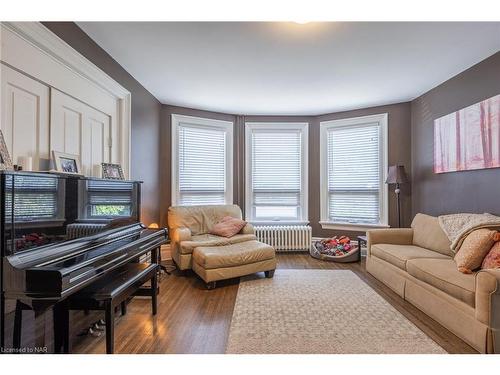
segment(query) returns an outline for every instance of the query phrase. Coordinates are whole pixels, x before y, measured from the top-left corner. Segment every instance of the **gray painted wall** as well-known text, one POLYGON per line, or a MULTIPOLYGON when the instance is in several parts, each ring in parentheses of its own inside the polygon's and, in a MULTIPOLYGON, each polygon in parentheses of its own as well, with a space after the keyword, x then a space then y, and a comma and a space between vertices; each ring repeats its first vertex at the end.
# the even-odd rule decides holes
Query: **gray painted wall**
POLYGON ((411 104, 412 128, 412 173, 413 177, 412 190, 413 213, 421 212, 433 215, 462 212, 470 212, 477 213, 488 212, 500 214, 500 168, 468 171, 453 172, 441 174, 433 174, 433 149, 434 145, 433 132, 434 120, 438 118, 493 96, 500 94, 500 52, 495 54, 417 98, 411 104))
POLYGON ((159 221, 159 174, 160 166, 159 162, 160 146, 160 121, 161 103, 151 94, 120 65, 73 22, 42 22, 45 26, 127 89, 132 93, 131 117, 132 121, 131 138, 131 179, 144 181, 142 188, 142 200, 141 219, 146 224, 159 221))
MULTIPOLYGON (((245 152, 244 145, 245 141, 244 128, 245 122, 309 122, 309 216, 314 236, 330 236, 341 232, 323 230, 319 224, 320 216, 320 181, 319 162, 320 158, 319 143, 320 132, 319 127, 321 121, 383 113, 388 113, 389 121, 389 165, 400 163, 405 165, 409 175, 411 170, 410 123, 410 102, 391 105, 317 116, 245 116, 211 112, 164 105, 162 113, 161 152, 161 163, 163 167, 161 173, 162 194, 161 205, 161 224, 166 226, 166 214, 171 201, 171 113, 233 121, 235 123, 234 140, 234 203, 239 205, 244 211, 244 195, 245 173, 244 158, 245 152)), ((402 186, 402 209, 403 225, 408 225, 410 221, 411 209, 411 202, 410 197, 411 185, 402 186)), ((389 194, 389 223, 393 226, 397 226, 396 203, 394 193, 389 194)))

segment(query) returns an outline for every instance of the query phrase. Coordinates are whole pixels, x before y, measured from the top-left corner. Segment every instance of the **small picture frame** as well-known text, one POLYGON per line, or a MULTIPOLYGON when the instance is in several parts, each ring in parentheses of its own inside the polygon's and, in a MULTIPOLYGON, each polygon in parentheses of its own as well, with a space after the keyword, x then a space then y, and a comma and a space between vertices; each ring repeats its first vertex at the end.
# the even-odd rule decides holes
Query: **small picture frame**
POLYGON ((13 170, 13 166, 12 161, 9 154, 5 141, 2 131, 0 129, 0 170, 13 170))
POLYGON ((81 167, 80 158, 78 155, 64 153, 56 151, 52 151, 53 159, 56 172, 70 174, 82 175, 82 171, 81 167))
POLYGON ((102 175, 104 179, 124 180, 124 174, 122 168, 120 164, 106 163, 101 163, 102 169, 102 175))

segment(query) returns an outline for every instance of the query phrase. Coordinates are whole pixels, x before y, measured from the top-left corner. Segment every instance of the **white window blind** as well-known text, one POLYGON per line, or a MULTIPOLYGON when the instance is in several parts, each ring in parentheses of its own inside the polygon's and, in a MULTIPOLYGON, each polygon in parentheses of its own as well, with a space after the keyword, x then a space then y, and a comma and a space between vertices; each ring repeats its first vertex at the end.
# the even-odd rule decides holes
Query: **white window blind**
POLYGON ((381 220, 381 155, 380 122, 373 122, 348 126, 330 127, 327 131, 327 148, 328 220, 332 222, 356 224, 379 224, 381 220))
POLYGON ((366 230, 376 227, 387 227, 387 213, 388 209, 387 196, 387 186, 384 182, 384 177, 387 166, 387 132, 388 114, 379 114, 360 117, 320 122, 321 187, 321 224, 324 229, 358 230, 366 230))
POLYGON ((247 156, 250 160, 247 181, 250 187, 249 196, 249 207, 251 211, 251 220, 258 221, 292 221, 307 220, 304 216, 306 212, 304 208, 304 185, 306 184, 304 170, 304 130, 295 124, 290 125, 286 124, 267 126, 263 124, 248 127, 247 156))
POLYGON ((6 187, 7 191, 5 205, 6 220, 11 220, 12 210, 12 191, 14 196, 14 222, 27 222, 35 220, 51 220, 60 219, 63 214, 62 209, 62 205, 58 204, 58 197, 61 191, 64 187, 60 179, 56 178, 38 176, 20 175, 13 176, 9 175, 6 178, 6 187))
POLYGON ((195 205, 232 203, 231 192, 232 187, 229 182, 232 168, 230 161, 232 148, 227 143, 232 141, 232 136, 227 126, 220 126, 216 124, 212 126, 206 123, 212 120, 200 119, 200 121, 191 120, 185 122, 181 120, 177 122, 177 154, 175 158, 177 164, 172 167, 177 168, 177 179, 174 193, 177 197, 175 204, 180 205, 195 205))

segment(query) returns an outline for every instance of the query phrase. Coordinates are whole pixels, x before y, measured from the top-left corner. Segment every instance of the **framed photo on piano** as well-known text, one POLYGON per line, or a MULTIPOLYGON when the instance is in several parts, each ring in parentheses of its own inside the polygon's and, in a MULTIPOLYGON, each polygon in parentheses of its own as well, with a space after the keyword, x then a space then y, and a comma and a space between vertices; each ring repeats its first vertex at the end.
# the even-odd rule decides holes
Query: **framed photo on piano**
POLYGON ((60 173, 80 175, 83 175, 79 155, 65 153, 56 151, 52 151, 53 159, 55 170, 60 173))
POLYGON ((104 179, 124 180, 124 174, 121 165, 117 164, 109 163, 101 163, 102 169, 102 175, 104 179))

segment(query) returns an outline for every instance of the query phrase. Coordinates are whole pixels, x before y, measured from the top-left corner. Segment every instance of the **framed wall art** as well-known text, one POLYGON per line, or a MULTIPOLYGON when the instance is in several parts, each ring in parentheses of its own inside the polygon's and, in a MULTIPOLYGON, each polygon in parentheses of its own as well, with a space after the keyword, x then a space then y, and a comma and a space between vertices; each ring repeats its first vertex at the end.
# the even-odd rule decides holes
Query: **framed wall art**
POLYGON ((500 94, 434 120, 434 172, 439 173, 500 167, 500 94))

